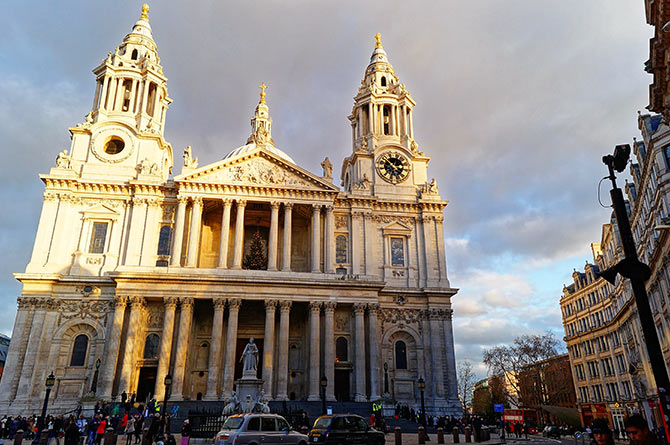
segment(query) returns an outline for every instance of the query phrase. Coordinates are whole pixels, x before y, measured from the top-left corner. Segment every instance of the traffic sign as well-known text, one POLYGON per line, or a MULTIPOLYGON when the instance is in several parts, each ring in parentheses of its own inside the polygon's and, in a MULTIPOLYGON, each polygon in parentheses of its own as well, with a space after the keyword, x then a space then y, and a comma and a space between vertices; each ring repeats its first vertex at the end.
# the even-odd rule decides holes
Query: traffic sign
POLYGON ((504 412, 504 404, 494 404, 494 412, 498 412, 500 413, 504 412))

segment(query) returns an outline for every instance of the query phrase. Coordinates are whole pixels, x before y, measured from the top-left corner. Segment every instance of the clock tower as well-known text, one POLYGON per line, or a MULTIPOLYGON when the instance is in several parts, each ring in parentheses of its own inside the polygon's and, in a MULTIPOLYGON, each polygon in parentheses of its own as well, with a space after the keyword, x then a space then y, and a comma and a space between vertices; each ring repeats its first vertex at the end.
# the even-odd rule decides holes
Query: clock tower
POLYGON ((427 176, 427 164, 430 158, 420 151, 414 138, 413 123, 413 109, 416 104, 404 84, 400 82, 382 46, 380 33, 377 33, 375 47, 360 87, 354 99, 354 105, 349 119, 352 127, 353 154, 343 160, 341 179, 344 190, 350 193, 386 198, 416 200, 418 190, 430 187, 427 176))

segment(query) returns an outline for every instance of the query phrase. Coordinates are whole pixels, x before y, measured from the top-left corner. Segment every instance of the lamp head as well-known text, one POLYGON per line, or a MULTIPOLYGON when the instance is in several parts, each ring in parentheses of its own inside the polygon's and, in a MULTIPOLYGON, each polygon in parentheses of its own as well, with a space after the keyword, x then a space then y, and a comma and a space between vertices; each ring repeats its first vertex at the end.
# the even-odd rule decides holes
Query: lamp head
POLYGON ((46 387, 49 388, 53 387, 55 383, 55 377, 52 371, 48 377, 47 378, 45 384, 46 387))
POLYGON ((325 376, 323 376, 320 381, 320 385, 325 388, 327 386, 328 382, 327 377, 325 376))
POLYGON ((425 382, 423 378, 421 377, 420 377, 417 382, 419 389, 421 390, 425 389, 425 382))
POLYGON ((172 376, 170 374, 166 374, 166 375, 164 379, 164 385, 167 386, 171 386, 172 382, 172 376))

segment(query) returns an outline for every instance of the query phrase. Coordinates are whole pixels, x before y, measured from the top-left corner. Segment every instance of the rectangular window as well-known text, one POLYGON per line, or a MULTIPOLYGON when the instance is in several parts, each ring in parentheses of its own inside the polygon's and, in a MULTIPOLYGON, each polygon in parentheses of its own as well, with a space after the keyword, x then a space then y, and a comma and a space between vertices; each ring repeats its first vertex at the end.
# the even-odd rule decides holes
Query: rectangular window
POLYGON ((390 239, 391 262, 392 266, 405 266, 404 257, 404 242, 403 238, 398 238, 394 237, 390 239))
POLYGON ((105 243, 108 227, 108 223, 96 222, 93 225, 93 229, 89 249, 89 253, 96 254, 100 254, 104 253, 105 243))

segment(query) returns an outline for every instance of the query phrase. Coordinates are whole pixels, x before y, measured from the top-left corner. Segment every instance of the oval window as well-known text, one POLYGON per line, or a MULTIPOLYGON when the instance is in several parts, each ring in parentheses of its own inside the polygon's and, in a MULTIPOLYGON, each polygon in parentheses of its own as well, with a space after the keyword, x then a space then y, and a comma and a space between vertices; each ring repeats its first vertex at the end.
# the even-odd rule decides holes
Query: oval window
POLYGON ((104 149, 105 153, 112 155, 120 153, 124 149, 125 145, 124 141, 118 137, 111 137, 105 144, 104 149))

